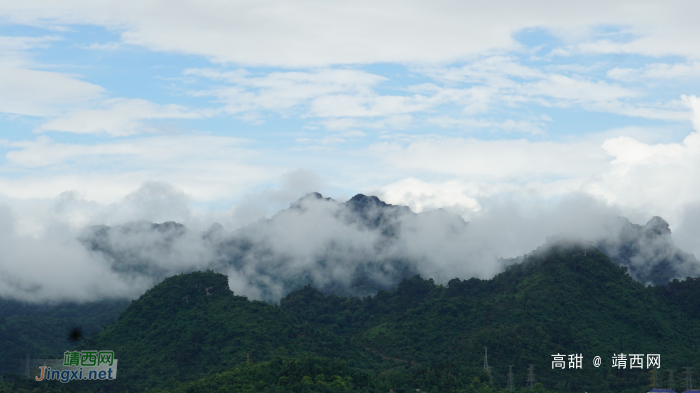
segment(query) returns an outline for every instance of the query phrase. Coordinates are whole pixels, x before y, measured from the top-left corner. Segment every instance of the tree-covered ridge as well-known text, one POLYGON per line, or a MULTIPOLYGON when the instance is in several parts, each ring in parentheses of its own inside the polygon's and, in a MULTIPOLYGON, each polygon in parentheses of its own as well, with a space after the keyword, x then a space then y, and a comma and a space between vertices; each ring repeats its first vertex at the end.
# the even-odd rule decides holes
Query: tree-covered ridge
MULTIPOLYGON (((325 358, 306 353, 293 358, 279 353, 269 361, 253 363, 244 363, 219 373, 214 373, 193 381, 174 382, 167 388, 146 389, 150 393, 239 392, 277 392, 281 393, 324 392, 348 392, 377 393, 393 392, 501 393, 505 392, 489 382, 490 377, 483 369, 462 367, 455 367, 447 363, 432 365, 396 367, 381 373, 372 373, 352 367, 347 362, 337 358, 325 358)), ((128 393, 134 390, 117 390, 112 386, 99 383, 91 383, 69 386, 55 381, 39 384, 26 380, 17 379, 12 381, 0 382, 0 393, 89 392, 124 391, 128 393)), ((541 384, 536 383, 528 393, 549 393, 541 384)), ((523 386, 514 390, 518 393, 527 393, 523 386)))
MULTIPOLYGON (((445 364, 397 369, 378 374, 373 374, 350 367, 346 362, 337 358, 329 359, 306 354, 294 358, 276 356, 272 361, 255 364, 242 364, 231 370, 208 376, 199 380, 181 383, 170 389, 157 390, 153 393, 226 392, 382 392, 411 392, 422 391, 430 393, 443 392, 468 393, 495 393, 501 391, 489 383, 489 376, 485 371, 477 368, 452 367, 445 364)), ((533 393, 546 393, 540 384, 533 388, 533 393)))
POLYGON ((327 329, 320 329, 307 323, 296 324, 281 308, 261 301, 250 301, 245 297, 235 295, 229 290, 226 276, 209 271, 177 275, 167 279, 130 304, 115 323, 107 327, 104 332, 86 341, 80 348, 107 348, 119 355, 119 378, 111 383, 117 387, 141 390, 158 386, 179 380, 189 380, 229 368, 249 360, 253 362, 271 359, 280 347, 287 348, 292 355, 310 351, 325 356, 343 355, 359 364, 380 362, 348 338, 337 335, 327 329))
POLYGON ((649 383, 647 370, 613 369, 610 360, 614 353, 660 353, 662 370, 691 366, 700 369, 696 348, 700 347, 700 280, 675 281, 664 287, 645 287, 593 246, 555 244, 538 250, 491 279, 450 280, 446 287, 417 276, 404 280, 396 289, 361 298, 327 295, 309 286, 293 291, 280 301, 279 306, 235 296, 228 288, 226 276, 209 271, 172 276, 130 304, 115 323, 81 345, 83 349, 113 349, 119 360, 119 379, 109 382, 72 382, 52 389, 99 390, 119 392, 152 389, 199 392, 220 391, 330 391, 341 389, 370 392, 388 391, 387 380, 396 392, 433 391, 463 391, 487 393, 505 388, 508 365, 513 365, 515 389, 524 388, 528 364, 535 365, 535 380, 545 389, 558 392, 598 391, 640 393, 649 383), (552 354, 583 354, 583 370, 552 369, 552 354), (493 368, 488 383, 482 372, 484 347, 488 347, 489 363, 493 368), (604 362, 600 369, 592 366, 592 357, 598 355, 604 362))
POLYGON ((513 363, 518 383, 525 381, 528 363, 537 365, 537 378, 547 386, 561 390, 619 390, 644 385, 647 374, 629 371, 612 372, 610 365, 612 353, 662 353, 664 368, 700 365, 694 349, 698 347, 699 319, 698 310, 692 308, 700 294, 700 287, 695 279, 672 283, 668 288, 645 287, 628 276, 625 268, 616 266, 596 248, 564 245, 540 250, 490 280, 452 280, 446 288, 419 277, 406 280, 393 292, 380 292, 373 298, 351 300, 332 296, 325 296, 310 288, 290 294, 281 303, 282 309, 302 320, 323 324, 336 331, 347 332, 360 340, 364 346, 390 357, 418 363, 447 361, 477 368, 483 360, 483 347, 487 345, 494 370, 494 381, 505 387, 507 366, 513 363), (551 371, 551 354, 582 353, 587 363, 583 370, 551 371), (589 363, 595 355, 603 357, 605 366, 595 370, 589 363))

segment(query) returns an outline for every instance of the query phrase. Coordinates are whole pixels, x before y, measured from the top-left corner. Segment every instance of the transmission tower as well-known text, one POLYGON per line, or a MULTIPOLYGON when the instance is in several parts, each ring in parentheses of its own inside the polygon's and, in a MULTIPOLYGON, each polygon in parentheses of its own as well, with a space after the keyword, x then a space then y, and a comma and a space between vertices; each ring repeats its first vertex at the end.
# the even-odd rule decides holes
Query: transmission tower
POLYGON ((661 373, 659 373, 658 374, 657 369, 652 369, 653 377, 654 388, 660 388, 661 386, 661 373))
POLYGON ((513 379, 513 374, 512 369, 513 365, 509 365, 508 379, 507 384, 506 391, 509 392, 514 392, 513 379))
POLYGON ((673 372, 676 370, 669 370, 669 385, 668 389, 670 390, 674 390, 674 381, 673 372))
POLYGON ((490 383, 493 384, 492 379, 491 370, 493 369, 488 365, 487 348, 488 347, 483 347, 485 348, 484 363, 484 369, 488 374, 490 379, 490 383))
POLYGON ((485 347, 484 365, 484 371, 485 369, 488 373, 489 371, 488 361, 487 354, 487 347, 485 347))
POLYGON ((684 374, 685 374, 685 390, 692 390, 692 371, 693 367, 684 367, 686 370, 684 374))
POLYGON ((530 364, 528 370, 528 376, 527 380, 526 389, 531 389, 534 384, 534 365, 530 364))

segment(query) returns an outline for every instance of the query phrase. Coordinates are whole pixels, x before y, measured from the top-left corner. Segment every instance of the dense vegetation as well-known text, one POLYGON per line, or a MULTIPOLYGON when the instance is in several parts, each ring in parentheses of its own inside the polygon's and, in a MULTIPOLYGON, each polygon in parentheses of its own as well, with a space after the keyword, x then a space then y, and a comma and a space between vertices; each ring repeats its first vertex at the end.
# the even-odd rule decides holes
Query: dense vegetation
POLYGON ((396 290, 362 298, 326 295, 308 286, 288 294, 277 306, 234 295, 228 288, 226 276, 210 272, 198 272, 170 277, 129 305, 116 322, 79 345, 84 349, 113 349, 119 360, 119 376, 116 381, 74 382, 66 384, 15 381, 11 388, 47 391, 142 391, 149 388, 164 392, 282 391, 297 392, 315 391, 414 392, 492 392, 505 390, 508 365, 513 365, 515 388, 524 388, 528 365, 535 365, 536 390, 563 392, 594 391, 640 393, 649 385, 649 371, 611 368, 611 357, 617 353, 660 353, 662 370, 693 366, 700 370, 696 349, 700 346, 700 279, 677 280, 664 287, 646 287, 630 278, 625 268, 615 265, 598 249, 576 245, 558 245, 539 250, 490 280, 453 280, 445 287, 417 276, 403 281, 396 290), (583 369, 551 369, 552 354, 583 354, 583 369), (492 375, 483 372, 483 349, 487 346, 492 375), (592 359, 596 355, 604 359, 601 368, 592 367, 592 359))
POLYGON ((0 299, 0 358, 0 373, 17 372, 19 365, 19 359, 24 359, 26 355, 30 354, 32 358, 45 358, 59 356, 64 351, 77 345, 77 341, 83 336, 88 336, 102 330, 102 327, 114 321, 130 302, 126 300, 108 300, 86 303, 34 304, 25 303, 14 300, 0 299))

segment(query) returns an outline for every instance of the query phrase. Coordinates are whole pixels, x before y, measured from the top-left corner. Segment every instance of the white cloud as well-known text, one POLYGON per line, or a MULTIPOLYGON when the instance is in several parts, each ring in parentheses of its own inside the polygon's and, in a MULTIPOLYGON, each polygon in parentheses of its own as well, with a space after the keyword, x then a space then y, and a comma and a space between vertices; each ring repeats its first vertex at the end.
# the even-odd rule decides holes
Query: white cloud
POLYGON ((573 103, 606 102, 616 101, 622 99, 638 97, 641 93, 622 87, 608 84, 602 81, 593 81, 554 74, 548 76, 542 80, 536 82, 525 84, 522 89, 522 94, 526 95, 547 97, 546 98, 554 98, 553 105, 572 105, 573 103))
POLYGON ((483 182, 513 181, 517 184, 540 179, 589 177, 604 170, 608 158, 603 149, 593 143, 585 142, 530 142, 526 140, 497 140, 489 141, 459 138, 425 138, 406 145, 394 142, 375 143, 370 149, 371 154, 402 170, 423 172, 457 176, 483 182))
POLYGON ((109 268, 107 261, 100 256, 91 253, 74 239, 77 234, 69 227, 43 216, 43 224, 47 224, 47 232, 38 236, 29 236, 18 233, 16 218, 17 212, 7 205, 0 204, 0 246, 3 251, 0 255, 0 296, 6 298, 15 298, 28 301, 56 301, 71 300, 86 301, 103 298, 114 298, 128 296, 137 296, 154 283, 147 277, 121 277, 109 268))
MULTIPOLYGON (((666 218, 673 225, 681 222, 683 209, 699 202, 700 184, 692 179, 700 178, 700 131, 691 132, 681 143, 645 143, 628 136, 607 138, 602 144, 594 141, 532 142, 524 140, 501 140, 487 141, 459 138, 415 138, 406 142, 387 142, 374 144, 370 149, 370 154, 385 162, 397 176, 406 176, 403 180, 381 188, 394 200, 416 204, 421 197, 412 197, 405 185, 410 184, 419 196, 435 185, 426 185, 424 178, 451 179, 435 183, 452 190, 462 190, 465 198, 484 198, 496 195, 518 195, 522 198, 555 198, 574 193, 585 193, 633 214, 643 211, 666 218)), ((700 129, 700 99, 694 96, 682 98, 693 109, 695 129, 700 129)), ((464 205, 467 209, 471 204, 457 201, 463 196, 453 192, 444 192, 445 200, 433 206, 464 205)))
POLYGON ((627 68, 614 68, 607 72, 608 77, 619 80, 629 81, 633 81, 641 79, 683 79, 692 78, 700 76, 700 61, 693 61, 691 62, 670 64, 664 63, 660 63, 648 64, 639 69, 627 68))
POLYGON ((71 75, 60 73, 17 68, 0 67, 0 112, 23 115, 38 116, 54 116, 64 111, 85 105, 91 101, 100 98, 105 91, 102 87, 86 82, 77 79, 71 75))
POLYGON ((596 0, 574 5, 569 3, 544 0, 526 2, 496 1, 478 4, 453 2, 387 1, 379 3, 367 0, 351 3, 330 3, 318 0, 257 2, 253 1, 222 2, 213 0, 177 5, 161 0, 96 3, 84 0, 70 0, 56 4, 41 0, 29 0, 4 5, 0 13, 12 22, 38 25, 95 24, 121 30, 124 42, 159 51, 174 52, 203 56, 218 62, 258 65, 289 66, 326 66, 332 64, 357 64, 383 62, 428 63, 459 61, 480 53, 517 48, 511 35, 526 28, 543 28, 589 52, 634 53, 655 56, 670 54, 695 57, 700 54, 695 38, 700 31, 695 19, 700 6, 692 0, 678 0, 665 2, 624 0, 615 2, 596 0), (595 26, 623 26, 632 38, 622 42, 598 39, 595 26))
POLYGON ((7 176, 0 176, 0 194, 6 197, 19 200, 53 198, 65 191, 77 190, 88 199, 104 203, 110 203, 122 197, 147 180, 165 181, 177 186, 197 201, 210 201, 229 198, 285 171, 267 162, 259 164, 252 163, 260 153, 244 147, 245 139, 199 135, 169 135, 163 136, 129 139, 95 144, 67 143, 56 142, 47 137, 8 143, 10 150, 6 155, 7 164, 0 168, 7 176), (20 172, 23 176, 11 176, 20 172))
MULTIPOLYGON (((63 37, 0 37, 0 113, 44 117, 35 131, 96 135, 88 137, 49 134, 75 143, 58 142, 45 136, 30 140, 22 136, 0 141, 6 156, 0 167, 0 198, 19 206, 17 219, 6 219, 0 207, 0 228, 12 227, 0 241, 8 256, 0 256, 0 275, 47 298, 59 290, 47 281, 56 272, 49 265, 37 280, 25 279, 53 254, 76 261, 71 269, 86 269, 87 280, 104 279, 114 285, 101 288, 77 285, 69 297, 106 296, 139 288, 116 277, 81 252, 64 232, 55 240, 40 238, 55 228, 143 219, 197 222, 213 217, 235 225, 252 221, 286 205, 304 192, 327 186, 338 194, 379 191, 388 202, 408 205, 418 212, 444 207, 473 220, 473 239, 452 238, 422 222, 400 247, 425 256, 424 272, 437 258, 459 263, 468 250, 490 256, 498 249, 512 257, 542 243, 545 235, 572 228, 571 222, 586 222, 586 214, 597 209, 637 215, 660 215, 683 230, 684 246, 697 250, 697 228, 700 163, 700 100, 693 96, 666 102, 648 94, 651 84, 700 76, 698 2, 593 1, 577 4, 553 1, 468 3, 401 1, 340 3, 311 0, 253 2, 208 0, 189 4, 151 0, 108 2, 23 0, 2 5, 2 20, 62 31, 94 24, 121 35, 120 42, 68 45, 71 49, 114 50, 131 44, 162 52, 200 56, 222 64, 220 69, 187 69, 178 91, 205 83, 190 95, 216 101, 220 109, 210 111, 157 103, 140 98, 110 98, 103 88, 71 74, 41 71, 31 55, 63 37), (295 137, 298 144, 265 151, 242 139, 197 134, 130 138, 139 133, 157 131, 158 122, 170 119, 193 119, 226 114, 259 124, 270 115, 307 121, 295 137), (666 136, 640 138, 641 132, 616 130, 572 140, 542 141, 548 120, 535 107, 554 108, 560 122, 571 108, 635 117, 679 121, 671 126, 680 130, 692 116, 696 130, 683 140, 672 139, 662 125, 650 132, 666 136), (677 63, 658 63, 632 68, 613 68, 604 75, 606 63, 544 65, 568 60, 553 55, 595 54, 630 53, 652 56, 673 55, 687 58, 677 63), (485 140, 417 134, 416 125, 516 132, 541 136, 532 140, 485 140), (538 54, 539 48, 523 48, 512 37, 523 30, 553 33, 565 43, 543 58, 525 57, 538 54), (594 196, 565 209, 550 208, 573 195, 594 196), (380 143, 363 146, 373 136, 368 130, 378 130, 380 143), (240 69, 251 64, 273 67, 240 69), (12 265, 14 259, 26 263, 26 267, 12 265), (506 239, 503 247, 488 243, 506 239), (618 210, 597 206, 598 200, 618 210), (287 171, 303 166, 311 171, 287 171), (651 82, 635 86, 624 82, 651 82), (201 212, 222 207, 225 211, 201 212)), ((298 255, 307 263, 328 241, 355 235, 331 222, 328 231, 310 243, 300 241, 319 231, 312 224, 277 242, 280 252, 298 255)), ((183 258, 193 256, 193 267, 201 262, 196 251, 156 262, 186 264, 183 258)), ((253 292, 257 289, 235 273, 231 282, 253 292)), ((290 221, 270 231, 272 235, 289 234, 290 221)), ((0 296, 11 287, 0 282, 0 296)), ((288 132, 291 127, 274 128, 274 133, 288 132)), ((322 220, 332 218, 318 206, 322 220)), ((264 128, 261 140, 273 134, 264 128)))
POLYGON ((439 183, 435 182, 426 182, 412 177, 384 186, 379 196, 385 201, 392 204, 408 206, 416 213, 443 208, 454 211, 466 218, 481 210, 480 204, 472 197, 466 196, 475 194, 477 190, 471 189, 464 183, 454 180, 439 183))
POLYGON ((535 135, 544 134, 545 121, 551 121, 551 119, 547 120, 543 119, 534 120, 514 120, 510 119, 503 121, 498 121, 481 119, 465 118, 457 119, 443 116, 428 119, 428 123, 435 124, 445 127, 458 127, 469 130, 476 128, 480 128, 501 129, 499 130, 527 133, 535 135))
POLYGON ((470 64, 457 68, 420 68, 413 71, 433 79, 437 83, 423 83, 401 87, 405 94, 383 94, 378 91, 389 78, 359 70, 339 69, 327 69, 305 72, 293 71, 254 75, 242 69, 227 72, 210 69, 189 69, 184 75, 201 77, 224 82, 228 85, 194 93, 198 96, 213 96, 223 104, 223 110, 252 122, 261 122, 266 111, 286 116, 319 119, 310 122, 310 126, 321 125, 330 130, 345 130, 351 128, 407 128, 415 124, 417 117, 451 105, 462 105, 463 118, 431 117, 427 123, 448 127, 457 125, 541 134, 545 125, 540 119, 513 119, 494 121, 470 117, 504 106, 514 107, 535 104, 551 107, 580 107, 586 110, 613 113, 630 116, 670 120, 686 120, 688 113, 685 106, 666 103, 642 104, 638 102, 643 95, 640 91, 577 75, 564 75, 524 66, 511 57, 492 56, 473 60, 470 64))
POLYGON ((79 80, 77 76, 64 73, 35 70, 27 67, 47 67, 46 65, 36 64, 30 59, 30 50, 37 48, 45 48, 52 42, 61 39, 55 36, 31 37, 12 37, 0 36, 0 113, 46 117, 54 117, 36 129, 39 131, 59 131, 85 134, 94 133, 102 133, 114 136, 125 136, 154 130, 143 123, 148 120, 167 119, 190 119, 205 116, 203 111, 196 112, 177 105, 159 105, 143 99, 128 99, 122 98, 104 99, 105 90, 100 86, 79 80))
POLYGON ((501 55, 495 55, 473 60, 468 64, 461 67, 453 67, 443 68, 435 67, 433 68, 417 69, 429 75, 435 79, 445 83, 486 83, 497 88, 505 88, 518 85, 510 79, 514 78, 523 79, 541 79, 547 76, 544 71, 535 68, 524 66, 517 61, 514 57, 501 55))
POLYGON ((365 102, 377 98, 372 88, 387 78, 357 70, 330 69, 311 72, 273 72, 263 76, 253 76, 242 70, 231 72, 221 72, 209 69, 199 70, 185 70, 185 75, 192 75, 227 81, 231 85, 197 93, 199 95, 213 95, 225 104, 225 110, 231 114, 248 113, 256 114, 262 111, 271 111, 284 114, 294 110, 301 111, 303 116, 309 112, 309 108, 299 109, 301 105, 321 106, 308 115, 323 116, 332 116, 343 110, 336 105, 323 104, 324 100, 332 99, 332 97, 350 97, 356 101, 365 102), (321 99, 320 105, 315 103, 321 99))
POLYGON ((13 68, 21 68, 30 66, 35 63, 31 58, 30 50, 37 48, 43 48, 47 47, 49 43, 60 39, 59 37, 53 36, 32 37, 20 36, 0 36, 0 67, 13 68))
POLYGON ((697 202, 700 194, 700 185, 694 179, 700 178, 700 130, 700 122, 698 118, 700 111, 700 99, 694 96, 683 98, 693 110, 696 131, 691 133, 681 143, 653 144, 646 144, 627 137, 612 138, 605 141, 602 146, 615 159, 611 161, 610 169, 600 176, 597 182, 591 185, 592 193, 611 202, 632 208, 645 209, 653 209, 664 212, 664 216, 674 220, 678 220, 680 212, 685 206, 697 202))
POLYGON ((88 45, 82 47, 86 49, 96 50, 113 51, 121 48, 122 44, 118 42, 107 42, 109 43, 105 43, 101 44, 99 43, 95 43, 88 45))
POLYGON ((190 69, 185 71, 185 75, 197 76, 226 81, 230 85, 193 93, 198 96, 213 96, 223 104, 223 110, 253 123, 259 123, 266 112, 271 112, 284 116, 296 115, 302 118, 314 118, 319 119, 310 122, 309 127, 321 125, 330 130, 346 130, 352 128, 403 128, 409 126, 413 120, 411 114, 428 110, 437 105, 448 101, 444 91, 429 92, 435 94, 385 95, 379 94, 376 90, 376 86, 388 78, 359 70, 339 69, 328 69, 306 72, 274 72, 261 76, 254 76, 243 70, 224 72, 209 69, 199 70, 190 69))
MULTIPOLYGON (((444 68, 437 67, 419 70, 445 86, 426 84, 410 87, 411 90, 432 94, 431 98, 435 105, 445 103, 454 103, 464 105, 462 112, 466 116, 486 113, 496 108, 521 106, 534 103, 547 107, 556 107, 563 108, 578 107, 589 111, 613 113, 627 116, 678 121, 688 119, 687 107, 678 102, 641 103, 644 94, 641 90, 621 86, 583 76, 571 70, 565 70, 569 75, 558 73, 559 68, 555 67, 540 69, 524 66, 511 57, 503 56, 493 56, 474 60, 465 66, 444 68)), ((542 132, 542 126, 528 119, 504 121, 500 127, 495 123, 468 118, 451 121, 438 118, 433 123, 447 125, 463 122, 465 126, 478 127, 480 123, 487 127, 500 128, 507 130, 519 129, 534 133, 542 132)))
POLYGON ((351 118, 346 117, 321 119, 321 120, 312 123, 306 128, 312 128, 317 124, 322 126, 326 129, 332 131, 341 131, 360 128, 365 129, 389 129, 398 130, 407 128, 412 124, 414 119, 412 115, 408 114, 404 114, 400 115, 394 115, 376 120, 366 120, 355 117, 351 118))
POLYGON ((159 105, 143 99, 131 99, 117 98, 103 101, 100 109, 83 109, 70 112, 49 121, 39 127, 37 131, 58 131, 82 134, 97 134, 102 133, 114 136, 126 136, 154 130, 143 122, 150 120, 177 119, 193 119, 202 117, 202 113, 188 110, 180 105, 159 105))

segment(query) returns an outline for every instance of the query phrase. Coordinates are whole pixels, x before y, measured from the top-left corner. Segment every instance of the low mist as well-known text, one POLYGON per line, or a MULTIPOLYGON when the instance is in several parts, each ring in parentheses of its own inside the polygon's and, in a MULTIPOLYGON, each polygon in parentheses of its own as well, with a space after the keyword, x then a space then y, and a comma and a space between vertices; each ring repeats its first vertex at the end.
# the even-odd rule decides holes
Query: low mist
MULTIPOLYGON (((273 302, 292 290, 308 284, 330 293, 364 296, 395 287, 402 279, 417 274, 445 285, 451 278, 491 278, 523 255, 548 242, 564 239, 593 243, 619 264, 628 266, 632 277, 645 284, 664 284, 672 279, 700 275, 696 258, 675 246, 668 224, 660 218, 651 218, 637 226, 621 216, 622 212, 584 196, 571 196, 554 202, 498 200, 479 201, 484 208, 466 221, 459 215, 440 209, 416 214, 407 207, 388 205, 375 197, 358 195, 342 203, 313 192, 295 201, 301 188, 266 193, 226 212, 203 212, 191 207, 183 193, 164 183, 147 183, 120 203, 105 207, 95 206, 73 195, 64 195, 49 208, 0 205, 0 296, 33 302, 92 301, 108 298, 135 298, 167 276, 189 271, 211 269, 228 275, 230 287, 236 294, 273 302), (266 218, 254 219, 264 214, 266 200, 278 203, 286 197, 290 206, 266 218)), ((681 238, 686 243, 700 228, 684 223, 681 238)))

